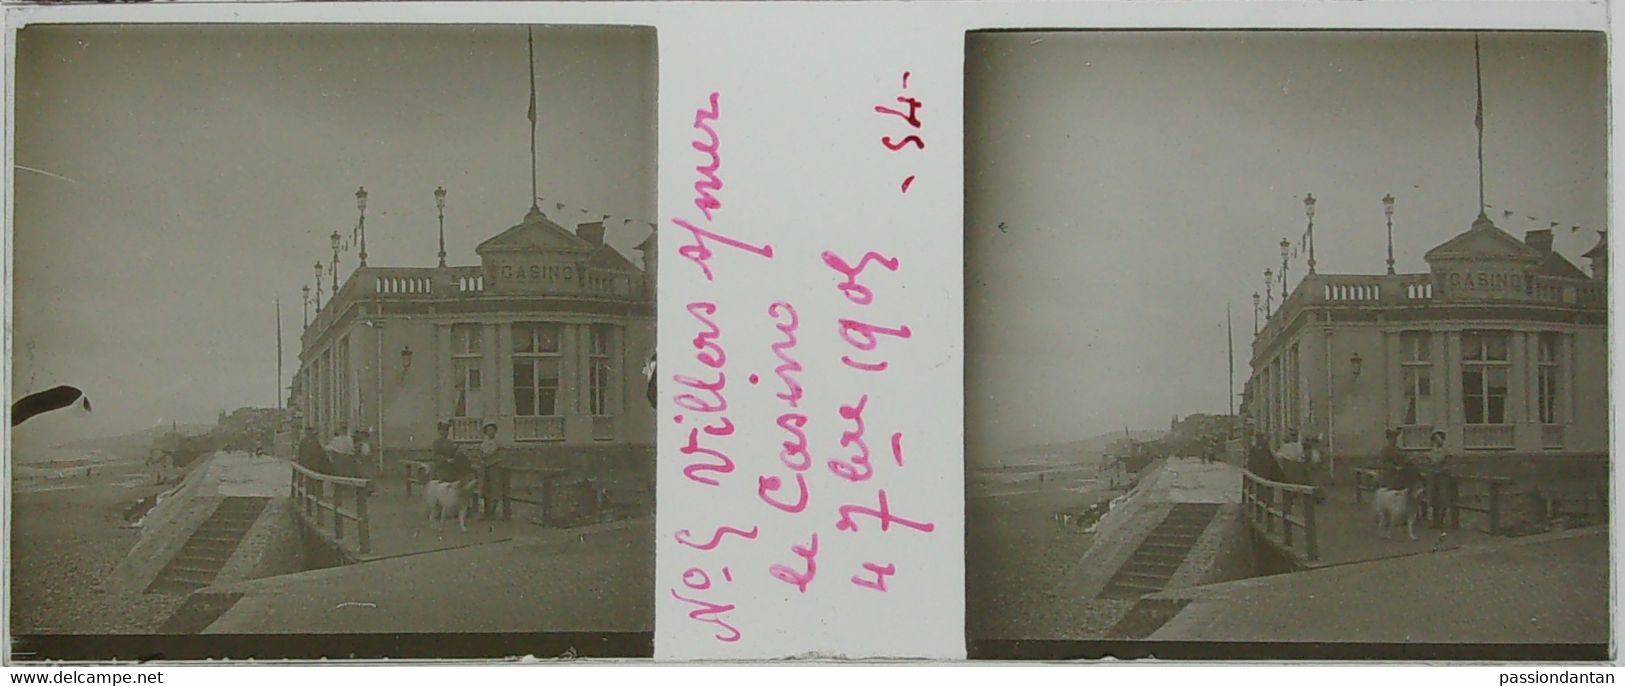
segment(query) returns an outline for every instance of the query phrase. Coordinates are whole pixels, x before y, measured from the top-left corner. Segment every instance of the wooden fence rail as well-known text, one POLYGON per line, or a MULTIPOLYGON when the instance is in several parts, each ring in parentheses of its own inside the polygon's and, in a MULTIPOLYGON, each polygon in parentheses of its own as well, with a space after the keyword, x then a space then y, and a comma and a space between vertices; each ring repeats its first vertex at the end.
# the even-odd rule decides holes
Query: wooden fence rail
POLYGON ((307 525, 309 529, 338 549, 353 549, 361 554, 371 553, 370 524, 367 500, 371 484, 368 479, 335 476, 319 473, 296 463, 292 465, 291 494, 296 513, 307 525), (345 522, 351 522, 352 526, 347 528, 345 522))
MULTIPOLYGON (((1459 529, 1462 511, 1483 514, 1487 517, 1487 533, 1494 535, 1500 533, 1506 487, 1513 482, 1512 478, 1497 476, 1463 474, 1447 476, 1445 488, 1447 492, 1446 517, 1452 529, 1459 529), (1461 488, 1463 484, 1471 485, 1464 497, 1461 488)), ((1356 502, 1364 502, 1366 493, 1372 493, 1381 482, 1381 470, 1373 468, 1356 468, 1356 502)))
POLYGON ((1249 526, 1271 544, 1294 557, 1299 557, 1296 541, 1302 541, 1302 556, 1309 561, 1318 561, 1320 556, 1319 540, 1315 513, 1318 488, 1311 486, 1270 481, 1243 469, 1243 507, 1249 526))

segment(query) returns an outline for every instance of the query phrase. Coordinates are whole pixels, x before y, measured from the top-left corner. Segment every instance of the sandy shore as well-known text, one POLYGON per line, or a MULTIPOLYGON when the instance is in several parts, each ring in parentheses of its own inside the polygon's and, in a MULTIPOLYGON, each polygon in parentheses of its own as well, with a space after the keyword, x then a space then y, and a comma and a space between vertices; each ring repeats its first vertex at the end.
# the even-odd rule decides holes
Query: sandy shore
POLYGON ((1099 635, 1127 609, 1115 607, 1120 601, 1096 601, 1069 597, 1058 585, 1072 565, 1077 563, 1092 542, 1092 536, 1076 529, 1063 528, 1054 521, 1056 511, 1075 511, 1111 496, 1101 482, 1070 479, 973 486, 967 504, 967 635, 973 640, 1033 638, 1069 638, 1080 634, 1099 635))
POLYGON ((111 595, 96 588, 137 541, 138 531, 124 522, 124 511, 134 502, 161 490, 143 475, 141 461, 119 461, 94 465, 90 479, 77 474, 60 478, 18 478, 13 487, 11 555, 11 630, 18 634, 150 633, 179 604, 180 598, 156 595, 111 595))

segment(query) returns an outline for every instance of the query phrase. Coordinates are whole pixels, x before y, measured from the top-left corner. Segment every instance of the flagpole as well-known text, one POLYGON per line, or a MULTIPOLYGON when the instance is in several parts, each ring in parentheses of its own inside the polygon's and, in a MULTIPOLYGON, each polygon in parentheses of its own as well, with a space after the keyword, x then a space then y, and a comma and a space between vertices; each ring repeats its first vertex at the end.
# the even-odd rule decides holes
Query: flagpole
POLYGON ((532 211, 540 211, 537 202, 537 163, 536 140, 537 107, 536 96, 534 46, 532 29, 527 27, 527 42, 529 73, 529 106, 528 117, 530 125, 531 181, 532 211))
POLYGON ((1235 413, 1234 402, 1234 378, 1235 374, 1234 365, 1233 329, 1231 319, 1231 308, 1227 302, 1226 310, 1227 344, 1228 377, 1227 398, 1228 416, 1233 417, 1235 413))
POLYGON ((276 407, 279 412, 283 409, 282 402, 282 392, 281 381, 283 377, 283 370, 282 365, 283 359, 282 332, 280 312, 280 300, 279 295, 275 300, 276 320, 277 377, 276 400, 276 407))
POLYGON ((1474 39, 1476 104, 1475 125, 1477 133, 1478 176, 1481 216, 1485 216, 1484 209, 1485 204, 1483 139, 1484 135, 1484 111, 1482 91, 1481 64, 1479 36, 1475 31, 1474 39))

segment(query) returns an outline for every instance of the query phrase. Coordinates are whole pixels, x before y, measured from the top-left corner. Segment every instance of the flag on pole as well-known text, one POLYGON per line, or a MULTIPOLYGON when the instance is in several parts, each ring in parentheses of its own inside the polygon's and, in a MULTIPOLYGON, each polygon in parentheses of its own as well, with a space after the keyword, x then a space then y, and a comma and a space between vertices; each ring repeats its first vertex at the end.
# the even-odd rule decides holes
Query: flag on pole
POLYGON ((1481 137, 1482 136, 1484 125, 1484 110, 1483 106, 1481 72, 1481 65, 1479 53, 1479 37, 1476 32, 1474 36, 1475 58, 1475 79, 1477 87, 1477 97, 1475 119, 1475 125, 1481 137))
POLYGON ((534 51, 532 30, 527 27, 527 45, 530 69, 529 73, 530 77, 531 87, 529 91, 529 98, 528 119, 534 128, 537 121, 537 107, 535 87, 534 60, 534 51))

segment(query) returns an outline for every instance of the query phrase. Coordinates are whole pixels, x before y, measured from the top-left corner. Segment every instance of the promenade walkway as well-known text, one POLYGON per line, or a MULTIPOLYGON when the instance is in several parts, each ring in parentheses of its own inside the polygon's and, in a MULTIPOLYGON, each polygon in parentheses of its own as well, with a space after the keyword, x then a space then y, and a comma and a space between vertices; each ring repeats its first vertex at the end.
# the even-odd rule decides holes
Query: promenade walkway
POLYGON ((639 519, 572 530, 554 530, 522 539, 426 552, 200 589, 195 595, 223 599, 224 611, 204 628, 202 633, 253 634, 536 632, 640 632, 653 631, 653 520, 639 519))
POLYGON ((1156 641, 1320 642, 1324 641, 1450 643, 1606 643, 1609 639, 1609 563, 1607 527, 1590 528, 1489 542, 1448 551, 1326 567, 1306 571, 1168 591, 1149 597, 1188 600, 1188 605, 1148 638, 1156 641))
POLYGON ((1383 538, 1377 527, 1369 496, 1361 503, 1355 503, 1355 490, 1351 483, 1326 488, 1327 500, 1317 506, 1316 515, 1321 556, 1319 560, 1305 563, 1312 568, 1456 549, 1493 540, 1484 530, 1488 525, 1479 514, 1463 513, 1460 528, 1432 529, 1427 523, 1419 521, 1414 528, 1418 540, 1411 542, 1402 526, 1393 530, 1390 538, 1383 538))
POLYGON ((367 500, 371 521, 371 553, 358 556, 361 560, 373 560, 510 540, 539 534, 547 530, 537 524, 531 523, 516 513, 511 520, 480 521, 477 511, 467 519, 468 531, 461 531, 455 518, 447 519, 437 531, 427 517, 421 487, 414 487, 410 496, 406 495, 405 476, 396 475, 378 481, 380 490, 367 500))

